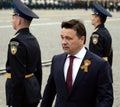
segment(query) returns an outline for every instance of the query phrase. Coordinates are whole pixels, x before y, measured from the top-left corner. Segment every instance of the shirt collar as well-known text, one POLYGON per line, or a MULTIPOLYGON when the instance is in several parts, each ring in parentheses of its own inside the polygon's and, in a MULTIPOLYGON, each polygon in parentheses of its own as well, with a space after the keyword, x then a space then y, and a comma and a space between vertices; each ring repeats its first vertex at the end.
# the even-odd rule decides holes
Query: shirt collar
MULTIPOLYGON (((86 51, 85 47, 84 46, 78 53, 74 55, 76 58, 83 59, 84 55, 85 57, 86 51)), ((69 53, 67 57, 71 56, 70 55, 69 53)))

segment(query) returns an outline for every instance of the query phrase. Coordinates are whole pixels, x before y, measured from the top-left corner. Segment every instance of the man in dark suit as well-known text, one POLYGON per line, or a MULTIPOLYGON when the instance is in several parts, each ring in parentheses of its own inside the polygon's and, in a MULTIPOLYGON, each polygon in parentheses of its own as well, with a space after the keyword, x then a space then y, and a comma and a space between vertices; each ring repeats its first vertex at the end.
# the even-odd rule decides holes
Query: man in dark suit
POLYGON ((39 45, 36 39, 31 32, 30 33, 29 27, 31 23, 33 18, 39 18, 34 12, 19 0, 13 0, 14 10, 13 14, 12 15, 12 22, 13 28, 17 31, 14 37, 10 40, 8 50, 8 54, 6 66, 7 75, 6 88, 6 102, 8 106, 9 107, 37 107, 38 104, 41 98, 41 92, 42 72, 41 57, 41 53, 39 45))
POLYGON ((100 5, 97 3, 93 2, 92 4, 93 8, 93 14, 92 12, 91 22, 94 27, 95 27, 94 31, 91 36, 89 46, 89 50, 101 57, 105 60, 109 62, 112 67, 113 52, 112 47, 112 38, 109 32, 105 26, 105 21, 106 23, 107 16, 110 17, 112 17, 112 15, 105 9, 100 5))
POLYGON ((59 54, 60 55, 55 55, 52 60, 51 71, 44 91, 43 98, 41 103, 41 107, 52 107, 53 102, 56 95, 55 106, 56 107, 112 107, 113 103, 113 91, 112 82, 110 74, 110 66, 107 61, 104 60, 98 56, 94 54, 85 48, 84 46, 86 39, 86 31, 84 25, 84 24, 77 20, 73 19, 73 20, 62 22, 61 28, 61 42, 63 49, 65 53, 59 54))

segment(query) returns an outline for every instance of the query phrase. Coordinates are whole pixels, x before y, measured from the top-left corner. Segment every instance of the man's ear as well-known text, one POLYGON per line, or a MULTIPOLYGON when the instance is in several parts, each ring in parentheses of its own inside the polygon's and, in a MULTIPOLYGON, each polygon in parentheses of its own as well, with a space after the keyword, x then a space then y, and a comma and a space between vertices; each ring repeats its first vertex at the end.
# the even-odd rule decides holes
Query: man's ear
POLYGON ((82 44, 85 44, 86 40, 86 37, 84 36, 82 36, 80 37, 82 44))
POLYGON ((85 36, 81 36, 81 40, 84 41, 85 41, 85 36))
POLYGON ((17 25, 20 25, 22 21, 22 18, 20 17, 18 17, 17 21, 17 25))

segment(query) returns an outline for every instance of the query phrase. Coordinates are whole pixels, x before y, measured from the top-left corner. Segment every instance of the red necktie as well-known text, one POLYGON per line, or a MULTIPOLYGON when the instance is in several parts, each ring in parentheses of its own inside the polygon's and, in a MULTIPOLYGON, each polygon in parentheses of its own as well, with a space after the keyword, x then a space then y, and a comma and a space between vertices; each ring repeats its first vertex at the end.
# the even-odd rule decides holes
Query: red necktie
POLYGON ((70 58, 70 60, 67 74, 66 83, 69 94, 70 93, 72 86, 72 71, 73 61, 75 57, 73 56, 68 57, 70 58))

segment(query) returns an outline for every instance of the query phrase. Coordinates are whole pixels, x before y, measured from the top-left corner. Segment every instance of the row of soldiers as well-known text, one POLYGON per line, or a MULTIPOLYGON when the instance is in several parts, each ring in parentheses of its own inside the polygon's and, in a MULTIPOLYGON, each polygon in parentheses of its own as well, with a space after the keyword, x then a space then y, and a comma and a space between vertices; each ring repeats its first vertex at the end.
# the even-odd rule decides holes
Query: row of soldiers
MULTIPOLYGON (((91 3, 93 2, 81 1, 77 2, 73 2, 58 0, 23 0, 24 3, 31 8, 38 9, 79 9, 83 8, 81 9, 86 9, 86 10, 90 8, 91 8, 91 3)), ((110 10, 108 11, 115 11, 113 10, 120 11, 120 1, 116 1, 118 2, 101 2, 101 5, 106 8, 110 10)), ((0 9, 9 9, 13 7, 12 4, 12 0, 0 0, 0 9)))
POLYGON ((115 8, 117 10, 115 11, 120 11, 120 2, 115 2, 117 3, 111 2, 109 4, 109 11, 114 11, 115 8))

